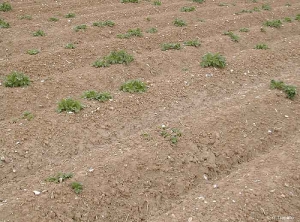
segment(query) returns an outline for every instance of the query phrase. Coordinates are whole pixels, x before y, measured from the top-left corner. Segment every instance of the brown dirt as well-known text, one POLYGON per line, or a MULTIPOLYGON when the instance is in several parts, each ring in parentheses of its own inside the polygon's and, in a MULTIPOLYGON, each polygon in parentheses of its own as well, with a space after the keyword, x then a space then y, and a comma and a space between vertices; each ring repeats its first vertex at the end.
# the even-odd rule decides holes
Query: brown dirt
POLYGON ((0 17, 9 22, 12 28, 0 29, 0 79, 16 69, 27 74, 34 82, 27 88, 8 88, 0 86, 1 113, 0 126, 0 221, 156 221, 300 221, 300 151, 300 101, 298 95, 293 101, 288 99, 279 91, 269 89, 270 79, 276 79, 300 87, 300 22, 285 23, 280 29, 266 28, 266 34, 260 31, 263 22, 270 19, 294 18, 299 12, 300 4, 299 0, 289 0, 290 8, 284 5, 288 2, 281 0, 270 2, 273 10, 234 15, 235 12, 260 6, 266 1, 227 1, 228 7, 218 6, 219 1, 209 1, 199 4, 184 0, 163 0, 161 6, 154 6, 148 1, 141 1, 137 4, 121 4, 118 0, 60 1, 11 1, 14 10, 0 13, 0 17), (97 59, 104 56, 114 49, 124 49, 136 58, 130 65, 113 65, 107 68, 95 68, 90 65, 97 59), (78 114, 56 113, 57 101, 70 96, 78 99, 87 106, 78 114), (219 52, 225 56, 228 64, 225 69, 203 68, 198 64, 206 52, 219 52), (149 84, 148 92, 141 94, 131 94, 120 92, 119 87, 125 80, 139 78, 149 84), (111 92, 114 97, 113 101, 102 103, 81 99, 82 92, 92 89, 111 92), (182 42, 199 37, 201 44, 200 48, 186 47, 177 51, 161 51, 160 44, 167 42, 182 42), (144 31, 152 27, 159 29, 157 34, 145 33, 142 38, 118 39, 116 35, 138 27, 144 31), (160 136, 162 124, 181 130, 182 135, 176 145, 160 136), (75 177, 60 184, 45 182, 46 178, 54 175, 58 172, 73 172, 75 177), (92 22, 110 19, 116 22, 116 27, 92 27, 92 22), (84 186, 82 194, 76 195, 69 186, 72 181, 80 181, 84 186), (222 33, 233 29, 241 38, 237 44, 222 33), (178 16, 189 24, 185 27, 175 27, 172 23, 178 16), (22 120, 22 113, 27 110, 36 115, 32 121, 22 120), (196 6, 196 11, 187 13, 179 12, 182 6, 196 6), (266 43, 270 50, 256 50, 252 48, 258 43, 266 43), (46 37, 33 37, 31 33, 39 29, 45 30, 46 37), (42 51, 34 57, 26 54, 27 49, 37 48, 42 51), (72 29, 79 24, 88 24, 87 30, 76 32, 72 29), (70 50, 63 48, 69 42, 76 42, 76 49, 70 50), (74 12, 77 16, 71 19, 63 18, 68 12, 74 12), (237 32, 241 27, 249 27, 250 33, 237 32), (32 20, 18 19, 25 14, 32 15, 32 20), (47 21, 54 16, 60 18, 58 22, 47 21), (34 195, 34 190, 40 191, 41 195, 34 195))

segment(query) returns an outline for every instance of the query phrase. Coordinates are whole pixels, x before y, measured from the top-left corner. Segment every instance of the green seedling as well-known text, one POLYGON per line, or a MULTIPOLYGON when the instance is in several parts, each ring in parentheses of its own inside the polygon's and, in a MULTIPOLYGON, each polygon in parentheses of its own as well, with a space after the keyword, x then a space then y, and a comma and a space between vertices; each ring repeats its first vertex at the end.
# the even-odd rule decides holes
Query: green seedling
POLYGON ((254 6, 253 11, 258 12, 260 12, 260 9, 257 7, 255 7, 254 6))
POLYGON ((30 15, 23 15, 19 18, 22 20, 24 19, 28 20, 32 20, 32 16, 30 15))
POLYGON ((214 54, 210 53, 206 53, 202 58, 202 62, 199 64, 203 67, 209 67, 224 68, 226 65, 226 61, 225 57, 224 57, 218 53, 214 54))
POLYGON ((174 22, 173 23, 174 25, 178 27, 182 27, 187 25, 185 21, 180 19, 176 18, 174 22))
POLYGON ((10 24, 9 23, 4 21, 4 20, 0 18, 0 28, 9 28, 10 26, 10 24))
POLYGON ((6 2, 2 2, 4 3, 0 4, 0 11, 6 12, 12 10, 12 8, 10 4, 6 2))
POLYGON ((286 22, 292 22, 292 19, 288 17, 285 17, 284 20, 286 22))
POLYGON ((231 40, 235 42, 239 42, 239 36, 235 35, 232 31, 227 31, 229 32, 225 32, 224 35, 228 35, 231 39, 231 40))
POLYGON ((241 32, 249 32, 249 29, 247 28, 242 28, 238 31, 241 32))
POLYGON ((265 50, 270 48, 265 44, 261 43, 263 44, 257 44, 255 47, 255 49, 260 49, 265 50))
POLYGON ((34 116, 31 112, 27 111, 25 111, 22 116, 22 118, 28 120, 29 121, 33 119, 34 117, 34 116))
POLYGON ((145 31, 148 33, 153 33, 151 34, 156 33, 159 31, 155 28, 151 28, 145 31))
POLYGON ((56 176, 50 177, 45 180, 48 182, 61 183, 68 179, 72 178, 73 176, 73 174, 71 173, 61 173, 59 172, 56 176))
POLYGON ((153 3, 153 5, 160 6, 162 4, 160 0, 155 0, 153 3))
POLYGON ((35 55, 39 53, 40 51, 36 49, 30 49, 32 50, 28 50, 27 53, 27 54, 31 55, 35 55))
POLYGON ((83 109, 84 107, 79 101, 75 100, 74 100, 71 98, 66 98, 68 99, 63 99, 58 103, 58 107, 57 110, 59 113, 64 111, 69 112, 74 112, 76 113, 83 109))
POLYGON ((200 3, 202 3, 206 1, 204 0, 193 0, 193 2, 200 3))
POLYGON ((200 42, 197 40, 191 40, 184 42, 184 45, 187 46, 199 47, 200 46, 200 42))
POLYGON ((69 43, 64 47, 67 49, 75 49, 76 48, 74 44, 73 43, 69 43))
POLYGON ((225 3, 219 3, 218 6, 229 6, 229 4, 225 3))
POLYGON ((74 28, 75 31, 77 32, 81 30, 86 30, 87 29, 87 25, 83 24, 81 25, 79 25, 74 28))
POLYGON ((136 28, 138 29, 130 29, 124 34, 118 34, 117 37, 122 39, 126 39, 134 36, 138 37, 142 37, 143 36, 142 32, 140 28, 136 28))
POLYGON ((5 87, 19 87, 26 86, 30 84, 30 80, 28 76, 24 75, 23 73, 17 72, 15 71, 5 77, 4 82, 5 87))
POLYGON ((297 14, 295 18, 295 20, 300 21, 300 14, 297 14))
POLYGON ((196 8, 194 7, 183 7, 179 10, 182 12, 190 12, 195 11, 196 8))
POLYGON ((113 21, 107 20, 106 21, 100 22, 95 22, 94 21, 93 26, 102 27, 107 26, 111 27, 115 26, 115 23, 113 21))
POLYGON ((138 0, 121 0, 121 3, 138 3, 138 0))
POLYGON ((65 15, 65 18, 74 18, 76 16, 75 13, 67 13, 69 14, 65 15))
POLYGON ((59 19, 54 17, 50 17, 52 18, 49 18, 49 21, 55 22, 59 21, 59 19))
POLYGON ((297 94, 296 87, 292 85, 286 85, 283 81, 279 81, 271 80, 270 87, 272 89, 276 89, 281 90, 285 92, 287 97, 288 98, 292 100, 294 99, 294 98, 297 94))
POLYGON ((121 51, 114 51, 112 52, 108 55, 103 58, 98 60, 93 63, 93 66, 97 68, 100 67, 108 67, 113 64, 128 64, 134 60, 133 56, 129 54, 125 51, 123 50, 119 50, 121 51))
POLYGON ((139 93, 146 92, 147 88, 146 84, 143 82, 139 80, 130 80, 126 82, 121 85, 120 90, 124 92, 135 93, 139 93))
POLYGON ((264 25, 270 27, 280 28, 282 25, 282 24, 281 20, 269 20, 265 22, 264 25))
POLYGON ((164 126, 163 125, 162 130, 160 134, 162 137, 166 138, 170 141, 172 145, 176 145, 178 143, 179 137, 183 136, 182 135, 182 134, 179 129, 175 128, 170 129, 164 126))
POLYGON ((180 50, 181 48, 181 47, 180 43, 163 43, 161 47, 162 52, 163 51, 170 50, 180 50))
POLYGON ((270 11, 271 10, 271 6, 268 4, 263 4, 262 7, 263 11, 264 10, 270 11))
POLYGON ((39 30, 35 32, 34 31, 33 36, 37 37, 38 36, 45 36, 45 35, 44 31, 40 30, 39 30))
POLYGON ((73 182, 71 185, 71 187, 74 191, 76 194, 80 194, 81 193, 83 189, 83 185, 81 183, 77 182, 73 182))
POLYGON ((102 102, 108 101, 108 100, 112 99, 112 97, 110 93, 108 92, 99 92, 91 90, 89 91, 87 91, 83 93, 83 98, 90 100, 96 100, 102 102))

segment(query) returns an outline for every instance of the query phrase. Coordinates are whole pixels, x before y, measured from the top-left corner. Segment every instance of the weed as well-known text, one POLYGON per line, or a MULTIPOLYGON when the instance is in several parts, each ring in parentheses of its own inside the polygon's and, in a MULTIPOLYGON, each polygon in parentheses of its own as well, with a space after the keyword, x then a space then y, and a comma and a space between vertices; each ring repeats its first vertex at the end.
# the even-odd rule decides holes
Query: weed
POLYGON ((28 20, 32 20, 32 16, 30 15, 23 15, 19 18, 22 20, 24 19, 28 20))
POLYGON ((69 14, 65 15, 65 18, 74 18, 76 16, 75 13, 67 13, 69 14))
POLYGON ((44 31, 40 30, 39 30, 35 32, 34 31, 33 36, 37 37, 38 36, 45 36, 45 35, 44 31))
POLYGON ((183 7, 179 10, 182 12, 188 12, 195 11, 195 7, 183 7))
POLYGON ((162 130, 160 134, 162 137, 167 138, 170 140, 171 144, 175 144, 174 145, 178 143, 179 137, 183 136, 182 135, 182 134, 179 129, 175 128, 169 129, 164 126, 162 126, 162 130))
POLYGON ((171 50, 180 50, 181 48, 181 47, 180 43, 163 43, 161 49, 162 51, 171 50))
POLYGON ((202 3, 206 1, 204 0, 193 0, 193 2, 200 3, 202 3))
POLYGON ((148 33, 157 33, 159 31, 155 28, 151 28, 146 31, 148 33))
POLYGON ((59 172, 56 176, 50 177, 45 180, 48 182, 62 183, 64 181, 73 177, 73 174, 71 173, 61 173, 59 172))
POLYGON ((19 87, 26 86, 30 84, 30 80, 28 76, 24 75, 23 73, 17 72, 15 71, 5 77, 4 83, 5 87, 19 87))
POLYGON ((281 27, 282 23, 281 20, 269 20, 265 22, 264 25, 266 26, 278 28, 281 27))
POLYGON ((218 53, 214 54, 210 53, 206 53, 202 58, 202 62, 199 64, 203 67, 211 67, 224 68, 226 65, 226 60, 223 56, 218 53))
POLYGON ((133 56, 129 54, 125 51, 123 50, 119 50, 121 51, 114 51, 112 52, 108 55, 103 58, 103 59, 95 61, 93 64, 93 66, 97 68, 100 67, 107 67, 111 65, 112 64, 128 64, 134 60, 133 56))
POLYGON ((156 0, 153 2, 153 6, 154 5, 160 6, 162 4, 160 0, 156 0))
POLYGON ((106 26, 112 27, 116 24, 112 21, 108 20, 101 22, 95 22, 94 21, 93 26, 101 27, 106 26))
POLYGON ((231 40, 235 42, 239 42, 239 36, 235 35, 233 32, 229 31, 227 32, 225 32, 224 35, 228 35, 231 39, 231 40))
POLYGON ((57 110, 59 113, 64 111, 69 112, 73 112, 77 113, 78 112, 85 107, 79 102, 79 101, 71 99, 73 98, 68 98, 66 99, 62 99, 58 104, 58 108, 57 110))
POLYGON ((39 53, 39 50, 35 49, 30 49, 32 50, 28 50, 27 53, 27 54, 31 55, 35 55, 39 53))
POLYGON ((284 82, 280 81, 271 80, 270 87, 272 89, 276 89, 281 90, 285 92, 287 97, 288 98, 292 100, 294 99, 294 98, 297 94, 296 87, 292 85, 286 85, 284 82))
POLYGON ((254 6, 253 11, 258 12, 260 12, 260 9, 257 7, 255 7, 254 6))
POLYGON ((88 99, 89 100, 97 100, 101 102, 104 102, 109 100, 113 98, 112 97, 110 93, 108 92, 103 92, 101 93, 96 91, 90 90, 92 91, 88 91, 84 92, 83 97, 84 98, 88 99))
POLYGON ((199 47, 200 46, 200 42, 197 40, 191 40, 184 42, 185 47, 186 46, 190 46, 199 47))
POLYGON ((300 21, 300 14, 297 14, 295 18, 295 20, 300 21))
POLYGON ((139 80, 130 80, 126 82, 121 85, 120 90, 124 92, 134 93, 139 92, 137 93, 145 92, 147 89, 147 87, 145 83, 139 80))
POLYGON ((179 27, 186 26, 187 25, 185 21, 180 19, 176 18, 174 22, 172 23, 176 26, 179 27))
POLYGON ((78 31, 87 29, 87 25, 83 24, 81 25, 79 25, 74 28, 74 29, 77 33, 78 31))
POLYGON ((0 28, 9 28, 10 26, 10 24, 9 23, 4 21, 4 20, 0 18, 0 28))
POLYGON ((270 48, 265 44, 257 44, 255 47, 255 49, 260 49, 265 50, 270 48))
POLYGON ((118 34, 117 37, 122 39, 126 38, 126 39, 131 37, 134 36, 141 37, 143 36, 142 32, 140 28, 136 28, 138 29, 130 29, 124 34, 118 34))
POLYGON ((34 116, 31 112, 27 111, 26 110, 23 114, 23 117, 21 118, 25 119, 29 121, 33 119, 34 117, 34 116))
POLYGON ((74 191, 77 195, 78 194, 81 193, 83 189, 83 185, 81 183, 77 182, 73 182, 72 184, 71 182, 71 187, 74 191))
POLYGON ((6 12, 12 10, 12 8, 10 4, 6 2, 2 2, 4 3, 0 4, 0 11, 6 12))
POLYGON ((270 11, 271 10, 271 6, 268 4, 263 4, 262 7, 263 11, 264 10, 270 11))
POLYGON ((285 17, 284 20, 286 22, 292 22, 292 19, 288 17, 285 17))
POLYGON ((59 19, 54 17, 50 17, 52 18, 49 18, 49 21, 55 22, 59 21, 59 19))
POLYGON ((75 49, 75 45, 73 43, 69 43, 64 47, 67 49, 75 49))
POLYGON ((247 28, 242 28, 238 31, 241 32, 249 32, 249 29, 247 28))

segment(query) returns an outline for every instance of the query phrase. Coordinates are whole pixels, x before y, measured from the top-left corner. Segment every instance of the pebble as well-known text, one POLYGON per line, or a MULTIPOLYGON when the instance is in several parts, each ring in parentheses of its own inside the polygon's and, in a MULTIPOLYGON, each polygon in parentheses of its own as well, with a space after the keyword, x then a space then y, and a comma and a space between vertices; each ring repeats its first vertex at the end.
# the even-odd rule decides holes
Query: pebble
POLYGON ((34 191, 32 192, 36 195, 40 195, 42 193, 39 191, 34 191))
POLYGON ((205 180, 208 180, 208 178, 206 174, 204 174, 203 177, 205 180))

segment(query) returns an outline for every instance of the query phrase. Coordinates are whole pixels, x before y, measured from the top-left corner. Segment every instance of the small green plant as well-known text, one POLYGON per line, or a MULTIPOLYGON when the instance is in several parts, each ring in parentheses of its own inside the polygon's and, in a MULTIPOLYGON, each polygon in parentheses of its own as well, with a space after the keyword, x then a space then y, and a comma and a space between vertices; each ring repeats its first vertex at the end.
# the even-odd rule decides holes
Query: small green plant
POLYGON ((269 20, 265 22, 264 25, 270 27, 280 28, 282 25, 282 24, 281 20, 269 20))
POLYGON ((77 113, 78 112, 85 107, 79 102, 79 101, 71 99, 73 98, 68 98, 66 99, 62 99, 58 104, 58 108, 57 110, 59 113, 64 111, 69 112, 73 112, 77 113))
POLYGON ((55 22, 59 21, 59 19, 54 17, 50 17, 52 18, 49 18, 49 21, 55 22))
POLYGON ((4 82, 5 87, 19 87, 26 86, 30 84, 30 80, 28 76, 24 75, 23 73, 17 72, 15 71, 5 77, 4 82))
POLYGON ((223 56, 218 53, 214 54, 210 53, 206 53, 202 58, 202 62, 199 64, 203 67, 211 67, 224 68, 226 65, 226 60, 223 56))
POLYGON ((239 36, 235 35, 232 31, 227 31, 229 32, 225 32, 224 35, 228 35, 231 39, 231 40, 235 42, 239 42, 239 36))
POLYGON ((258 12, 260 12, 260 9, 257 7, 255 7, 254 6, 253 11, 258 12))
POLYGON ((295 18, 295 20, 300 21, 300 14, 297 14, 295 18))
POLYGON ((154 5, 160 6, 162 4, 160 0, 156 0, 153 2, 153 6, 154 5))
POLYGON ((227 6, 228 8, 229 4, 227 3, 219 3, 218 6, 227 6))
POLYGON ((190 46, 199 47, 200 46, 200 42, 197 40, 191 40, 184 42, 185 47, 186 46, 190 46))
POLYGON ((87 25, 83 24, 81 25, 79 25, 74 28, 74 29, 77 33, 78 31, 87 29, 87 25))
POLYGON ((133 56, 129 54, 125 51, 123 50, 119 50, 121 51, 114 51, 112 52, 108 55, 103 58, 98 60, 93 63, 93 66, 97 68, 100 67, 108 67, 112 64, 128 64, 134 60, 133 56))
POLYGON ((37 37, 38 36, 45 36, 45 35, 44 31, 40 30, 39 30, 35 32, 34 31, 33 36, 37 37))
POLYGON ((19 18, 22 20, 24 19, 28 20, 32 20, 32 16, 30 15, 23 15, 19 18))
POLYGON ((47 178, 46 180, 47 182, 62 183, 64 181, 73 177, 73 174, 71 173, 63 173, 59 172, 58 174, 52 177, 47 178))
POLYGON ((284 20, 286 22, 292 22, 292 19, 289 17, 285 17, 284 20))
POLYGON ((27 54, 31 55, 35 55, 39 53, 39 50, 35 49, 30 49, 32 50, 28 50, 27 53, 27 54))
POLYGON ((12 10, 12 8, 10 4, 6 2, 2 2, 4 3, 0 4, 0 11, 6 12, 12 10))
POLYGON ((76 16, 75 13, 69 13, 65 15, 65 18, 74 18, 76 16))
POLYGON ((67 49, 75 49, 75 45, 73 43, 69 43, 64 47, 67 49))
POLYGON ((160 134, 162 137, 167 138, 168 138, 171 143, 171 144, 176 145, 178 143, 179 137, 183 136, 182 135, 182 134, 179 129, 175 128, 170 129, 164 126, 162 126, 162 130, 160 134))
POLYGON ((121 85, 120 90, 124 92, 134 93, 138 93, 145 92, 147 89, 147 87, 145 83, 139 80, 130 80, 126 82, 121 85))
POLYGON ((138 3, 138 0, 121 0, 121 3, 138 3))
POLYGON ((151 28, 145 31, 148 33, 157 33, 159 31, 155 28, 151 28))
POLYGON ((118 34, 117 37, 122 39, 126 39, 131 37, 134 36, 141 37, 143 36, 142 32, 140 28, 136 28, 138 29, 130 29, 124 34, 118 34))
POLYGON ((83 97, 84 98, 85 98, 89 100, 97 100, 101 102, 104 102, 109 100, 113 98, 112 97, 110 93, 108 92, 100 92, 102 93, 95 91, 92 90, 84 92, 83 97))
POLYGON ((27 111, 25 111, 22 116, 22 118, 28 120, 29 121, 33 119, 34 117, 34 116, 31 112, 27 111))
POLYGON ((183 7, 179 10, 182 12, 188 12, 195 11, 196 8, 194 7, 183 7))
POLYGON ((101 22, 95 22, 94 21, 93 26, 102 27, 107 26, 111 27, 115 26, 115 22, 108 20, 101 22))
POLYGON ((241 32, 249 32, 249 29, 247 28, 242 28, 238 31, 241 32))
POLYGON ((180 50, 181 48, 181 47, 180 43, 163 43, 161 49, 162 51, 171 50, 180 50))
POLYGON ((10 24, 9 23, 4 21, 4 20, 0 18, 0 28, 9 28, 10 26, 10 24))
POLYGON ((263 11, 264 10, 270 11, 271 10, 271 6, 268 4, 263 4, 262 7, 263 11))
POLYGON ((193 2, 200 3, 202 3, 206 1, 204 0, 193 0, 193 2))
POLYGON ((172 23, 176 26, 179 27, 186 26, 187 25, 185 21, 180 19, 176 18, 174 22, 172 23))
POLYGON ((83 189, 83 185, 81 183, 77 182, 73 182, 72 184, 71 182, 71 187, 74 191, 76 194, 80 194, 81 193, 83 189))
POLYGON ((148 22, 152 20, 150 19, 152 18, 148 17, 146 19, 148 22))
POLYGON ((260 49, 265 50, 270 48, 265 44, 261 43, 263 44, 257 44, 255 47, 255 49, 260 49))
POLYGON ((292 100, 294 99, 294 98, 297 94, 296 87, 292 85, 286 85, 283 81, 279 81, 271 80, 270 87, 272 89, 276 89, 281 90, 285 92, 287 97, 288 98, 292 100))

